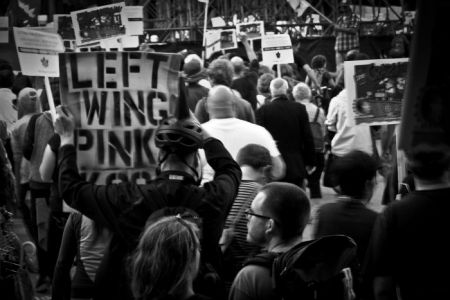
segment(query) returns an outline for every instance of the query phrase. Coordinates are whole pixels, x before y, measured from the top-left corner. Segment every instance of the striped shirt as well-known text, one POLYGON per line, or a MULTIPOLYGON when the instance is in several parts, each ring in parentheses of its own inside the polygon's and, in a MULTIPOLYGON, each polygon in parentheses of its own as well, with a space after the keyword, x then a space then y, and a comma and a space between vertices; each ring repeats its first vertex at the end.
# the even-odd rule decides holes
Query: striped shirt
POLYGON ((245 213, 246 209, 250 208, 251 203, 261 187, 261 184, 253 181, 242 180, 238 192, 237 196, 234 201, 231 209, 226 219, 225 228, 230 228, 234 227, 234 232, 235 234, 233 240, 227 250, 232 258, 233 269, 237 271, 236 272, 240 270, 245 259, 256 252, 259 252, 259 247, 250 244, 246 241, 247 233, 247 221, 245 213))

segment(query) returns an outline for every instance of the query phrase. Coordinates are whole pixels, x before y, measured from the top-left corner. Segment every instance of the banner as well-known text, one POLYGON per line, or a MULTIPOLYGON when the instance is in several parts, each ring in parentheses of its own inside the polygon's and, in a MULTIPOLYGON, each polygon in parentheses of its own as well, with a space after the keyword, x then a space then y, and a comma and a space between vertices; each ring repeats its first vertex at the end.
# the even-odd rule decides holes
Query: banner
POLYGON ((154 131, 162 119, 173 114, 175 102, 178 96, 178 75, 182 58, 178 54, 134 52, 92 52, 90 53, 65 53, 60 55, 60 90, 62 102, 74 115, 76 120, 76 136, 77 162, 80 173, 89 181, 99 184, 114 183, 121 181, 132 181, 143 184, 150 179, 156 166, 156 151, 153 140, 154 131))
POLYGON ((401 119, 402 100, 403 100, 406 82, 408 62, 408 58, 401 58, 397 59, 384 59, 353 61, 345 61, 344 65, 345 85, 349 99, 348 104, 348 119, 356 124, 364 123, 370 125, 377 125, 398 124, 401 119))
POLYGON ((22 74, 29 76, 58 77, 59 73, 58 53, 63 52, 65 50, 62 39, 58 34, 32 30, 25 28, 20 28, 14 27, 14 37, 22 74))
POLYGON ((122 2, 118 3, 71 12, 72 21, 77 45, 83 45, 104 39, 125 35, 125 27, 122 22, 121 13, 122 9, 126 5, 122 2))

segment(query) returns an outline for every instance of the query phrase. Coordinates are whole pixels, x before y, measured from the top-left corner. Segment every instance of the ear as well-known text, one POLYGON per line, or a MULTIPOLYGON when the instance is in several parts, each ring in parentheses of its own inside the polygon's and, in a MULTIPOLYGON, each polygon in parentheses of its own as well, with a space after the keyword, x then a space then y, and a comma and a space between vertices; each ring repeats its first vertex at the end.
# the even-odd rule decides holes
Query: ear
POLYGON ((266 226, 265 231, 266 234, 271 234, 273 233, 275 228, 274 227, 275 223, 273 219, 269 219, 266 223, 265 228, 266 226))

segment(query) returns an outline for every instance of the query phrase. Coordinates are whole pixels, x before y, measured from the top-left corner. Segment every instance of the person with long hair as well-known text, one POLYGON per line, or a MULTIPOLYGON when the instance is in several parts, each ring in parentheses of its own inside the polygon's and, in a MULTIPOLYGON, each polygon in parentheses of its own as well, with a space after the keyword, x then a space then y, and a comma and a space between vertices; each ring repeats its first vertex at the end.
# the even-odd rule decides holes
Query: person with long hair
POLYGON ((191 300, 210 299, 194 293, 193 284, 199 270, 200 260, 200 248, 199 229, 196 224, 178 215, 164 217, 151 224, 146 228, 141 237, 137 248, 131 259, 131 285, 134 297, 138 300, 191 300))

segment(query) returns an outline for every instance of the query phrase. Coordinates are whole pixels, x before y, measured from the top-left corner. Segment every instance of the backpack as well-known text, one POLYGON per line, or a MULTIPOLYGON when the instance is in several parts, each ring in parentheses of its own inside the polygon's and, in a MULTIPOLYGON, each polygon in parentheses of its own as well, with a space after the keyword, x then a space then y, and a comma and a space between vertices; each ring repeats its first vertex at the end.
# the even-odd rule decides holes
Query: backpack
POLYGON ((310 122, 310 126, 314 142, 315 150, 318 151, 323 151, 325 142, 321 124, 317 122, 320 110, 318 106, 314 119, 310 122))
POLYGON ((356 258, 356 244, 350 237, 343 235, 329 235, 313 240, 299 243, 288 251, 283 253, 264 252, 247 260, 243 265, 258 265, 270 269, 275 293, 283 300, 299 299, 306 300, 353 300, 355 296, 353 289, 353 279, 350 267, 356 258))
POLYGON ((35 126, 37 118, 42 115, 42 113, 38 113, 33 115, 32 115, 27 126, 25 136, 24 135, 23 150, 22 148, 24 158, 30 161, 33 151, 35 136, 35 126))

